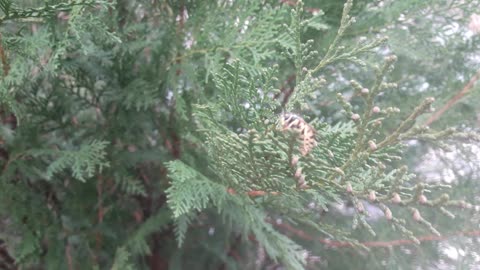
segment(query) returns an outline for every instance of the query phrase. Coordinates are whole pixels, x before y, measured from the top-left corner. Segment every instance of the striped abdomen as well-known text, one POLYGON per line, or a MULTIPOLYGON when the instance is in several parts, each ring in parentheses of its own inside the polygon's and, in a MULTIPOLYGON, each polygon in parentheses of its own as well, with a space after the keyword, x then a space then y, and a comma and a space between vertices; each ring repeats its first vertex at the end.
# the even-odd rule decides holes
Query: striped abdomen
POLYGON ((314 128, 310 125, 301 117, 295 114, 290 113, 282 114, 281 123, 284 130, 291 130, 299 134, 298 137, 302 144, 300 151, 304 156, 308 154, 317 144, 315 137, 316 132, 314 128))

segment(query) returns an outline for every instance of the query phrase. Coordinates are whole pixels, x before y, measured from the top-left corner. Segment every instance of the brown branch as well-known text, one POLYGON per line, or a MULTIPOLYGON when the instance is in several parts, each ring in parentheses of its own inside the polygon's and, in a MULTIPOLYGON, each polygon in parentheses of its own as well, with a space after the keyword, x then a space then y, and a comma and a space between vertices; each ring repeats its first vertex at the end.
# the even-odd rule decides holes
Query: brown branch
POLYGON ((2 261, 2 264, 0 265, 0 269, 13 270, 14 270, 18 269, 16 265, 15 259, 10 255, 4 242, 2 240, 2 243, 0 245, 0 261, 2 261))
MULTIPOLYGON (((103 201, 103 178, 100 174, 98 177, 97 188, 97 197, 98 203, 97 220, 98 224, 102 224, 103 222, 105 211, 104 212, 103 201)), ((96 254, 94 255, 94 259, 97 264, 98 264, 98 258, 97 254, 100 254, 103 238, 99 228, 95 233, 95 246, 96 254)))
POLYGON ((67 257, 68 270, 73 270, 75 269, 73 263, 73 259, 71 253, 71 247, 69 243, 68 245, 68 239, 67 241, 67 245, 65 251, 66 259, 67 257))
POLYGON ((98 208, 97 216, 97 220, 100 225, 103 221, 104 216, 103 199, 103 178, 102 176, 98 176, 97 189, 98 208))
MULTIPOLYGON (((314 237, 309 234, 286 223, 278 224, 273 223, 274 225, 287 231, 291 233, 304 240, 311 241, 317 241, 324 244, 325 246, 334 248, 345 247, 352 247, 356 246, 353 243, 344 241, 336 241, 322 238, 318 238, 314 237)), ((452 233, 448 235, 439 236, 437 235, 427 235, 416 237, 420 242, 439 241, 447 240, 447 239, 458 236, 475 237, 480 237, 480 230, 472 230, 470 231, 460 231, 452 233)), ((383 241, 374 241, 360 242, 359 244, 363 245, 367 247, 377 247, 381 248, 388 247, 409 245, 413 245, 416 243, 412 240, 408 239, 397 239, 399 240, 383 241)))
POLYGON ((251 197, 255 197, 269 195, 279 195, 279 192, 268 192, 260 190, 254 190, 247 192, 247 195, 251 197))
POLYGON ((287 102, 289 97, 293 91, 293 87, 294 88, 291 84, 296 78, 296 75, 294 74, 289 76, 288 77, 287 79, 281 87, 279 92, 274 95, 274 99, 278 99, 279 97, 283 96, 283 99, 282 104, 283 104, 287 102))
MULTIPOLYGON (((282 88, 282 93, 284 94, 282 103, 282 107, 283 109, 288 102, 291 96, 295 90, 295 88, 296 87, 292 86, 286 89, 288 90, 284 92, 282 88)), ((287 84, 289 84, 296 79, 296 76, 294 74, 287 79, 287 84)))
MULTIPOLYGON (((278 195, 281 193, 273 191, 269 192, 260 190, 253 190, 246 192, 246 194, 251 197, 256 197, 268 195, 278 195)), ((234 195, 238 193, 232 188, 228 188, 227 191, 229 194, 234 195)))
POLYGON ((475 84, 480 78, 480 68, 477 72, 462 89, 445 104, 441 109, 437 111, 433 114, 430 117, 424 124, 424 125, 428 126, 439 118, 449 109, 457 102, 462 98, 472 89, 475 84))
MULTIPOLYGON (((241 235, 238 235, 228 249, 228 250, 226 253, 228 257, 232 257, 236 262, 239 262, 241 259, 241 257, 237 249, 241 243, 242 238, 241 235)), ((221 270, 228 269, 226 264, 224 262, 221 266, 220 264, 219 270, 221 270)))
POLYGON ((2 44, 1 33, 0 35, 0 57, 2 64, 4 78, 5 77, 8 75, 10 68, 6 55, 5 51, 2 44))

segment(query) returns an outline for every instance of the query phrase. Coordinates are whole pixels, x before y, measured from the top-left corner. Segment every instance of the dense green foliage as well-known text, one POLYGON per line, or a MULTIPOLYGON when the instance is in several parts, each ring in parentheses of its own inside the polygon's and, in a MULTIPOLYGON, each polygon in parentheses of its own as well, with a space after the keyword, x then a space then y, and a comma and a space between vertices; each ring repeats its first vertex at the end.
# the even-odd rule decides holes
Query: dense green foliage
POLYGON ((476 228, 478 163, 467 163, 468 170, 444 159, 456 174, 451 185, 420 170, 426 157, 449 151, 473 160, 479 156, 470 146, 480 141, 477 119, 478 86, 472 85, 448 112, 432 119, 433 106, 443 107, 470 79, 480 66, 477 55, 480 35, 466 26, 479 1, 336 1, 261 1, 257 0, 217 1, 106 1, 84 0, 20 1, 0 0, 1 11, 0 152, 0 206, 1 224, 0 268, 9 269, 210 269, 367 269, 435 267, 440 263, 468 267, 475 263, 474 256, 451 262, 441 259, 443 245, 462 245, 466 251, 476 248, 469 238, 451 242, 447 236, 464 234, 476 228), (316 131, 312 148, 305 148, 306 138, 280 120, 287 113, 295 113, 295 118, 316 131))

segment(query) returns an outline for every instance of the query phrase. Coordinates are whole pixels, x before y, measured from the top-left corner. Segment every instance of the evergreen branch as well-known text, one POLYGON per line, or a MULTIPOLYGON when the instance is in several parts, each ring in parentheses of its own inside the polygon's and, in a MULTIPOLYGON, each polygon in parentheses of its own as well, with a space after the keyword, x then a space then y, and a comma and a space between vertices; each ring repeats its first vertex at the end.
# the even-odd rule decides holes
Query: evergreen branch
POLYGON ((156 232, 164 230, 169 227, 172 221, 171 218, 171 213, 169 209, 165 207, 160 209, 146 220, 136 229, 134 233, 129 236, 124 246, 128 249, 130 254, 135 255, 141 255, 152 254, 148 243, 148 237, 152 234, 156 232))
POLYGON ((313 74, 317 72, 326 66, 335 61, 341 49, 344 49, 337 46, 343 36, 345 32, 350 25, 355 22, 355 19, 350 17, 349 13, 351 9, 353 4, 353 0, 347 0, 344 6, 341 19, 340 26, 334 39, 330 45, 325 55, 318 65, 309 72, 313 74))
POLYGON ((226 198, 226 189, 221 185, 208 180, 207 178, 181 161, 173 161, 166 164, 169 171, 169 176, 173 179, 172 184, 167 190, 168 205, 173 212, 174 219, 182 215, 190 213, 193 210, 201 210, 207 207, 208 203, 213 200, 214 205, 221 205, 226 198))
POLYGON ((85 177, 93 177, 97 167, 100 172, 102 168, 110 166, 109 164, 105 159, 106 154, 104 150, 107 146, 107 142, 101 141, 93 141, 88 145, 84 145, 77 151, 59 151, 60 156, 48 166, 46 174, 47 178, 50 179, 58 172, 68 167, 72 168, 73 177, 83 182, 85 181, 85 177))
MULTIPOLYGON (((447 185, 422 183, 424 179, 414 177, 399 159, 411 155, 402 146, 402 140, 417 139, 445 147, 480 141, 478 134, 450 129, 431 131, 414 125, 420 114, 428 111, 428 105, 418 108, 397 123, 388 119, 400 109, 392 108, 379 109, 398 93, 382 92, 395 84, 384 82, 396 58, 389 55, 371 78, 369 70, 362 70, 372 58, 359 58, 383 43, 376 32, 364 32, 361 37, 352 32, 354 20, 349 14, 360 14, 360 29, 387 29, 395 43, 395 28, 377 23, 376 3, 329 0, 318 5, 328 13, 306 7, 299 1, 203 1, 67 1, 53 0, 32 9, 25 3, 0 0, 0 9, 5 23, 0 42, 0 61, 4 75, 1 86, 0 161, 3 166, 0 185, 0 230, 7 226, 2 236, 16 252, 14 266, 20 268, 108 269, 167 268, 268 268, 272 266, 293 269, 311 269, 310 251, 317 254, 318 248, 388 246, 383 240, 360 242, 352 237, 364 237, 351 230, 358 228, 381 237, 390 226, 405 240, 417 244, 429 235, 414 237, 415 230, 443 231, 419 215, 427 217, 434 211, 452 218, 462 209, 480 212, 480 205, 468 204, 469 193, 456 200, 454 191, 439 195, 447 185), (280 109, 296 115, 287 131, 278 124, 280 109), (326 219, 322 214, 336 202, 345 203, 351 218, 333 210, 326 219), (370 225, 368 202, 386 220, 370 225), (351 98, 338 97, 338 103, 332 101, 332 91, 349 93, 353 90, 351 98), (318 37, 336 21, 340 21, 340 27, 324 37, 318 37), (349 119, 342 121, 337 114, 337 104, 343 107, 349 119), (32 21, 45 23, 30 25, 33 31, 23 31, 22 26, 32 21), (345 77, 359 80, 344 90, 345 77), (114 143, 107 147, 103 141, 86 142, 91 137, 114 143), (293 7, 289 26, 282 28, 289 21, 287 5, 293 7), (276 76, 286 78, 284 85, 276 81, 276 76), (16 127, 21 114, 26 123, 16 127), (361 82, 371 82, 369 89, 362 87, 361 82), (209 230, 192 230, 197 227, 209 226, 209 230), (332 64, 345 63, 337 69, 332 64), (101 10, 97 4, 110 7, 101 10), (328 67, 331 71, 319 76, 328 67)), ((401 74, 405 69, 397 69, 392 76, 408 82, 409 97, 417 94, 415 84, 424 79, 436 90, 433 71, 418 69, 412 80, 401 74)), ((378 51, 377 56, 394 49, 401 54, 405 42, 378 51)), ((400 66, 408 67, 408 55, 401 55, 400 66)), ((335 268, 329 257, 335 250, 325 254, 325 262, 335 268)), ((0 269, 6 265, 0 245, 0 269)), ((416 63, 425 64, 425 59, 419 57, 416 63)))
POLYGON ((297 2, 295 12, 292 11, 292 23, 291 27, 294 29, 295 39, 295 44, 294 61, 296 72, 296 80, 301 81, 303 77, 302 74, 303 63, 303 59, 302 40, 301 42, 303 28, 302 23, 303 7, 303 3, 301 0, 297 2))
POLYGON ((234 57, 238 57, 238 52, 245 50, 250 50, 257 47, 262 48, 273 48, 278 44, 279 40, 277 39, 271 39, 267 40, 258 40, 260 41, 250 40, 227 46, 212 46, 208 48, 194 49, 189 50, 185 53, 181 54, 180 53, 174 57, 168 62, 168 66, 179 65, 183 61, 197 55, 204 57, 205 61, 207 61, 209 54, 220 55, 228 55, 234 57))
MULTIPOLYGON (((255 236, 255 238, 265 246, 267 253, 273 258, 282 260, 288 265, 294 269, 301 269, 303 259, 299 257, 299 247, 286 237, 275 232, 265 221, 264 213, 236 196, 228 198, 224 196, 228 194, 223 186, 210 181, 180 161, 175 161, 168 164, 170 175, 173 178, 172 185, 167 191, 169 205, 173 212, 176 218, 189 213, 193 209, 200 210, 206 207, 208 202, 212 202, 217 208, 235 224, 244 228, 240 231, 246 232, 251 231, 255 236), (294 254, 294 257, 286 257, 285 254, 294 254)), ((179 239, 183 239, 182 232, 179 239)))
MULTIPOLYGON (((351 104, 339 93, 337 95, 337 99, 344 109, 348 117, 354 121, 357 127, 356 144, 355 148, 350 155, 349 159, 338 169, 343 172, 346 171, 357 158, 362 155, 363 159, 367 159, 370 153, 378 149, 377 145, 374 150, 371 146, 365 154, 365 145, 368 138, 367 130, 372 115, 372 111, 374 104, 374 99, 382 88, 383 81, 385 76, 389 71, 394 62, 397 60, 397 56, 390 56, 385 58, 383 67, 377 71, 376 78, 371 91, 363 87, 357 82, 353 80, 349 82, 355 90, 360 93, 366 93, 367 97, 365 98, 366 106, 363 117, 353 113, 351 104)), ((332 180, 335 175, 332 175, 328 180, 332 180)), ((373 129, 369 132, 373 132, 373 129)))
POLYGON ((11 6, 12 4, 11 0, 0 0, 0 8, 3 12, 4 14, 8 14, 11 6))
POLYGON ((414 124, 416 119, 422 114, 426 112, 426 111, 434 101, 434 98, 429 98, 425 99, 420 105, 416 107, 412 113, 402 122, 396 130, 382 141, 377 146, 378 149, 391 144, 395 142, 402 133, 408 131, 408 129, 412 128, 413 124, 414 124))
POLYGON ((54 16, 57 12, 66 11, 70 11, 73 7, 78 6, 94 6, 100 4, 105 5, 109 5, 109 3, 105 1, 95 0, 77 0, 69 3, 61 3, 54 5, 50 5, 46 4, 44 7, 38 8, 19 9, 13 6, 8 5, 8 9, 4 9, 7 11, 4 16, 0 18, 0 24, 8 20, 22 19, 33 18, 46 18, 54 16))
POLYGON ((129 262, 130 258, 130 254, 125 247, 121 247, 116 250, 114 262, 111 268, 111 270, 133 270, 135 269, 133 265, 129 262))

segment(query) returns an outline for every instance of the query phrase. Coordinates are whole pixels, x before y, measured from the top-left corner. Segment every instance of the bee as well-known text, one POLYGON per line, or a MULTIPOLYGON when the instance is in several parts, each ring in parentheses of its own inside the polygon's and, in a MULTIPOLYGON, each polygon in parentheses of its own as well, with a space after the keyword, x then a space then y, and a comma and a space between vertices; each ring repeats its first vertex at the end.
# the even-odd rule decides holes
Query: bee
POLYGON ((310 125, 301 117, 295 114, 291 113, 283 113, 280 119, 280 123, 282 127, 283 131, 290 130, 294 131, 298 134, 298 138, 302 144, 300 148, 300 151, 303 156, 306 156, 317 144, 315 136, 316 136, 316 130, 310 125))

